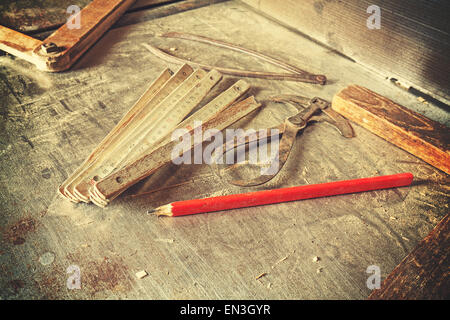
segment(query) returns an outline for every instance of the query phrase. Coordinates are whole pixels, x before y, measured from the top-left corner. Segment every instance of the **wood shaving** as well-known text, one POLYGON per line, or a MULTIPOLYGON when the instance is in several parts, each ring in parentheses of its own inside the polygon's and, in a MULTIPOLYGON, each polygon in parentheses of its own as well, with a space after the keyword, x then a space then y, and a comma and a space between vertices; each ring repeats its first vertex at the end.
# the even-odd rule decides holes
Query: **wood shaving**
POLYGON ((254 279, 257 280, 267 275, 267 274, 268 273, 264 272, 260 274, 254 279))
POLYGON ((173 239, 155 239, 155 241, 160 242, 170 243, 174 243, 176 241, 173 239))
POLYGON ((142 270, 136 273, 136 277, 139 279, 141 279, 149 275, 148 274, 145 270, 144 270, 142 270))

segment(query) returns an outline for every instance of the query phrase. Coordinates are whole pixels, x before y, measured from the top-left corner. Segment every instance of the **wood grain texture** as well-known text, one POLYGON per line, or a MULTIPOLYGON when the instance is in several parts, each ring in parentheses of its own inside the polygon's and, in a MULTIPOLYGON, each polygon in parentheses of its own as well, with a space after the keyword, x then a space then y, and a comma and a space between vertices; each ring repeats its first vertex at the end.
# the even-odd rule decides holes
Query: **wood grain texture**
POLYGON ((333 99, 332 107, 337 111, 349 119, 388 141, 449 174, 450 174, 450 133, 449 128, 397 104, 390 100, 366 88, 356 85, 352 85, 340 91, 333 99))
MULTIPOLYGON (((281 173, 265 187, 252 188, 252 191, 411 171, 422 183, 410 187, 296 202, 171 219, 157 218, 146 214, 147 210, 173 201, 251 191, 229 185, 215 176, 208 165, 169 165, 124 193, 103 210, 92 205, 69 203, 55 194, 55 190, 83 161, 129 110, 156 77, 167 67, 176 70, 177 66, 167 64, 145 50, 141 43, 148 42, 166 50, 177 48, 177 54, 211 64, 277 72, 278 68, 244 55, 200 44, 158 38, 159 34, 174 31, 187 31, 246 46, 315 72, 322 72, 329 76, 330 84, 323 86, 251 78, 249 91, 262 105, 261 109, 234 126, 245 129, 274 127, 298 111, 294 108, 268 101, 269 97, 279 94, 299 94, 309 97, 319 96, 330 101, 339 90, 355 82, 443 123, 450 123, 449 115, 431 104, 427 106, 378 75, 275 23, 238 1, 230 1, 184 12, 156 9, 124 15, 127 26, 110 29, 67 73, 39 73, 23 60, 5 56, 0 57, 0 245, 0 296, 4 299, 36 299, 41 298, 82 299, 365 299, 371 294, 366 285, 368 265, 380 265, 383 280, 448 212, 449 186, 446 174, 355 124, 355 138, 346 139, 325 122, 308 126, 299 136, 281 173), (82 286, 81 290, 67 290, 67 270, 71 264, 81 268, 82 286), (54 253, 53 264, 42 265, 38 259, 47 252, 54 253), (145 269, 150 275, 138 280, 134 273, 145 269), (264 271, 268 275, 255 280, 264 271)), ((206 103, 238 79, 225 76, 206 98, 206 103)), ((248 177, 256 172, 241 172, 248 177)))
POLYGON ((392 272, 383 282, 380 289, 375 290, 368 298, 372 300, 387 299, 439 299, 448 300, 450 297, 450 259, 449 255, 450 241, 450 216, 447 214, 439 223, 397 267, 392 272))
MULTIPOLYGON (((37 67, 46 71, 57 72, 66 70, 72 66, 84 52, 90 48, 120 17, 136 0, 95 0, 89 4, 80 11, 80 28, 69 29, 68 25, 64 24, 57 30, 43 41, 45 43, 54 43, 62 50, 54 55, 44 55, 44 63, 37 64, 37 67)), ((34 50, 34 54, 39 57, 43 54, 38 50, 34 50)))
MULTIPOLYGON (((0 20, 2 25, 20 32, 29 33, 34 34, 41 31, 53 29, 57 29, 66 22, 70 15, 67 11, 67 8, 72 5, 75 5, 82 9, 93 0, 36 0, 32 1, 28 0, 4 0, 0 5, 0 20)), ((169 2, 170 0, 136 0, 134 4, 127 11, 134 11, 169 2)))
POLYGON ((64 71, 71 67, 85 51, 91 47, 108 29, 134 2, 134 0, 95 0, 90 3, 78 13, 79 21, 79 28, 71 28, 66 24, 64 24, 42 42, 8 28, 0 26, 0 49, 24 59, 34 64, 38 69, 53 72, 64 71), (56 51, 49 53, 42 50, 45 45, 51 45, 57 47, 56 51))
POLYGON ((309 0, 300 1, 292 0, 281 1, 271 0, 243 0, 248 4, 277 20, 321 42, 361 63, 382 75, 399 79, 448 103, 450 99, 450 90, 448 83, 447 76, 450 72, 450 59, 448 53, 450 49, 450 24, 446 14, 450 9, 449 3, 445 1, 412 1, 404 0, 398 1, 364 0, 341 1, 309 0), (381 29, 369 29, 366 24, 367 20, 371 14, 366 12, 370 5, 378 5, 381 10, 381 29))

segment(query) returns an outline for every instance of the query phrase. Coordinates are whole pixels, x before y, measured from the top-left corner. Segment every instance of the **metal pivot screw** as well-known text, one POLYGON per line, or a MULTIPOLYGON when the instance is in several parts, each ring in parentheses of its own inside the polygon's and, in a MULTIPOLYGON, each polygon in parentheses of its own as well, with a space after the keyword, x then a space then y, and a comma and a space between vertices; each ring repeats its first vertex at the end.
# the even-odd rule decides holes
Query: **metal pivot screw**
POLYGON ((59 48, 60 49, 55 43, 50 42, 48 43, 43 43, 41 47, 41 51, 46 54, 54 53, 59 52, 59 48))

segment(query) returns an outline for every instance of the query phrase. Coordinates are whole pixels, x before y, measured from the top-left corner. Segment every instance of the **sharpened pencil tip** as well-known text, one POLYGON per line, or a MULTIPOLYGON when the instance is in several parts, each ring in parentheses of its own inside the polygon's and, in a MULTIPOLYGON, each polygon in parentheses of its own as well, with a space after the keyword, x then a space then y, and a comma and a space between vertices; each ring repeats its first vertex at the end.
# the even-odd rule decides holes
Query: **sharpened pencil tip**
POLYGON ((147 211, 147 214, 153 214, 159 217, 160 216, 172 216, 172 212, 171 211, 172 205, 170 204, 162 206, 161 206, 147 211))

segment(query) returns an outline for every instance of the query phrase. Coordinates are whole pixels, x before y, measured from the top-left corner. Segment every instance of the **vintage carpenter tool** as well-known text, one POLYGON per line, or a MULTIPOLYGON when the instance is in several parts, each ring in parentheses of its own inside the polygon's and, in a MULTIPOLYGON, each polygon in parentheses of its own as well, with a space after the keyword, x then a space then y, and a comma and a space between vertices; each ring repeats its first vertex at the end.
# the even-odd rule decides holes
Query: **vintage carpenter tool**
POLYGON ((143 44, 148 50, 158 57, 168 62, 178 64, 183 64, 188 63, 192 66, 208 70, 214 69, 224 74, 243 77, 250 77, 277 80, 285 80, 312 83, 324 85, 326 83, 327 79, 325 75, 321 75, 313 74, 287 63, 253 50, 244 48, 230 43, 192 34, 177 32, 168 32, 170 33, 163 34, 162 37, 171 38, 175 38, 195 41, 220 47, 243 53, 270 63, 283 69, 291 73, 279 73, 255 71, 249 71, 237 69, 220 67, 199 63, 173 56, 149 44, 143 44))
MULTIPOLYGON (((329 102, 317 97, 310 99, 304 97, 293 95, 280 95, 269 98, 271 101, 287 103, 294 105, 300 112, 286 119, 283 124, 270 129, 270 134, 260 131, 251 136, 247 136, 240 140, 227 142, 224 146, 224 152, 225 152, 244 144, 248 144, 259 139, 276 134, 282 135, 279 145, 279 151, 274 159, 273 158, 271 167, 258 177, 252 179, 240 180, 233 180, 228 182, 234 185, 245 187, 255 186, 263 184, 274 178, 282 168, 287 160, 298 132, 306 127, 311 121, 325 121, 334 125, 344 137, 349 138, 354 137, 354 133, 352 128, 348 121, 335 111, 331 109, 331 105, 329 102), (273 172, 274 167, 278 169, 273 172)), ((227 170, 237 168, 245 163, 231 166, 225 169, 219 170, 217 164, 214 164, 216 172, 220 175, 227 170)))
MULTIPOLYGON (((141 159, 151 155, 150 165, 159 159, 164 159, 165 163, 170 162, 171 158, 171 152, 167 152, 176 142, 171 141, 173 131, 182 128, 190 130, 198 126, 198 122, 204 122, 206 126, 216 124, 218 128, 223 128, 236 121, 259 106, 252 96, 247 99, 230 107, 234 103, 244 95, 251 86, 243 80, 237 81, 187 118, 185 119, 200 103, 222 77, 221 73, 213 69, 209 72, 199 69, 195 70, 188 65, 184 65, 175 73, 167 69, 157 78, 124 117, 92 153, 88 158, 59 188, 59 193, 73 202, 92 202, 103 207, 120 194, 124 190, 123 186, 104 196, 95 186, 98 181, 102 187, 109 177, 130 167, 135 163, 140 163, 141 159)), ((144 167, 137 165, 141 172, 146 170, 152 166, 144 167)), ((135 182, 142 178, 132 176, 135 182)))
POLYGON ((41 70, 51 72, 59 72, 69 69, 81 56, 88 49, 106 32, 135 1, 136 0, 94 0, 77 14, 81 21, 79 27, 75 28, 70 28, 66 23, 48 37, 42 41, 0 25, 0 49, 34 64, 41 70))
POLYGON ((114 151, 100 163, 100 166, 96 166, 94 170, 90 168, 91 174, 81 181, 75 188, 75 192, 80 199, 89 198, 88 191, 93 182, 92 180, 97 181, 121 167, 120 163, 128 162, 130 157, 142 155, 155 142, 169 132, 193 110, 207 94, 211 89, 222 77, 218 72, 214 70, 208 73, 200 69, 195 71, 171 93, 153 109, 145 115, 140 125, 130 132, 125 139, 118 140, 114 151))
POLYGON ((351 85, 342 90, 334 96, 332 104, 333 108, 350 120, 358 124, 391 143, 405 150, 435 167, 450 175, 450 131, 447 127, 411 110, 400 105, 387 98, 368 89, 357 85, 351 85))
MULTIPOLYGON (((179 141, 170 141, 154 150, 132 163, 95 183, 91 191, 100 201, 94 203, 102 206, 132 185, 145 178, 172 161, 172 152, 179 141)), ((246 99, 236 103, 222 111, 218 112, 215 116, 203 123, 193 128, 190 133, 200 130, 203 138, 202 141, 196 141, 192 139, 190 146, 191 149, 202 143, 206 138, 204 133, 212 129, 222 130, 234 123, 254 110, 260 107, 252 95, 246 99)))
MULTIPOLYGON (((162 138, 152 144, 145 152, 139 153, 131 153, 124 163, 120 164, 119 168, 125 167, 125 166, 138 160, 145 155, 153 153, 155 150, 171 142, 172 138, 172 132, 178 129, 185 128, 191 131, 195 126, 197 121, 207 122, 215 118, 232 104, 250 88, 249 84, 242 80, 240 80, 219 95, 207 104, 201 108, 189 117, 177 125, 174 129, 170 131, 162 138)), ((89 189, 90 200, 94 203, 100 206, 105 206, 112 200, 118 196, 121 192, 118 192, 107 199, 107 200, 97 194, 94 188, 89 189)), ((243 105, 244 110, 248 104, 254 103, 253 99, 247 100, 247 104, 243 105)))

